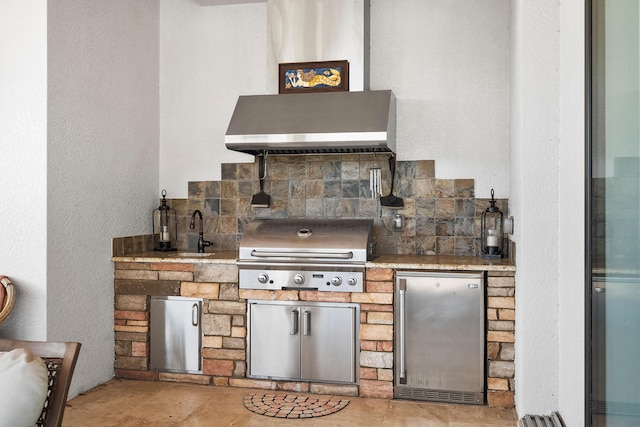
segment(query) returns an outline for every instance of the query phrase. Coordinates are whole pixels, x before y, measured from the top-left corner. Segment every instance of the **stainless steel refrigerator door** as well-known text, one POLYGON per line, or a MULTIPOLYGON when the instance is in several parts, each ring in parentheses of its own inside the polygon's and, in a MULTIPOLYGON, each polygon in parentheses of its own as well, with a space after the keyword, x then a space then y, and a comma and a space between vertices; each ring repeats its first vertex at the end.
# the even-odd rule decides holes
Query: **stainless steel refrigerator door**
MULTIPOLYGON (((430 400, 465 401, 482 404, 484 395, 485 371, 484 341, 485 337, 484 292, 482 276, 477 274, 451 273, 418 273, 402 272, 397 275, 396 290, 397 342, 396 389, 443 391, 443 395, 414 393, 417 399, 430 400), (459 392, 470 396, 458 397, 453 395, 459 392)), ((397 393, 395 397, 405 397, 397 393)))
POLYGON ((150 308, 150 369, 164 371, 202 373, 201 352, 202 337, 201 326, 202 299, 177 297, 152 297, 150 308))
POLYGON ((303 306, 301 316, 302 321, 301 334, 301 376, 303 380, 329 381, 336 382, 348 382, 352 383, 356 381, 355 353, 356 349, 356 307, 303 306))
POLYGON ((248 372, 250 377, 273 378, 300 378, 300 306, 260 303, 249 303, 249 356, 248 372))

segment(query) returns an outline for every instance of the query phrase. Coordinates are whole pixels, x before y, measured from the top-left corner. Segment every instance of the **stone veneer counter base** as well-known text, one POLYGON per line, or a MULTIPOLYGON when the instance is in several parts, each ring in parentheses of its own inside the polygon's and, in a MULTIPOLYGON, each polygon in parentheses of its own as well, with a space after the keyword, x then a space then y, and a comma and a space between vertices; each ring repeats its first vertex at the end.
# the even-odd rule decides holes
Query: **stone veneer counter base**
POLYGON ((489 261, 477 257, 455 256, 421 256, 405 255, 377 257, 367 263, 365 290, 361 293, 283 290, 279 291, 239 289, 238 282, 237 253, 229 252, 206 254, 146 252, 124 256, 115 256, 114 288, 115 376, 121 378, 185 382, 219 386, 243 387, 331 395, 370 397, 388 399, 393 398, 393 303, 395 271, 402 270, 461 271, 487 271, 487 305, 486 309, 487 327, 487 405, 494 407, 513 407, 515 391, 514 343, 515 339, 515 266, 507 260, 489 261), (361 307, 360 326, 359 384, 319 384, 297 381, 271 381, 246 378, 246 303, 248 299, 358 303, 361 307), (188 374, 158 372, 149 369, 149 302, 152 295, 178 296, 203 298, 203 374, 188 374))

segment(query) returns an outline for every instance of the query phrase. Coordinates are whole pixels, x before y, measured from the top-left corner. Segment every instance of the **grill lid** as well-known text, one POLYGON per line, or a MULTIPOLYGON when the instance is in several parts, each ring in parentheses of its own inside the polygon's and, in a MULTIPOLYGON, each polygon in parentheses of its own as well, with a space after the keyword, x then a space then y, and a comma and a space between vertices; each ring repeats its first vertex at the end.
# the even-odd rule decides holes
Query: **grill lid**
POLYGON ((246 226, 239 249, 239 260, 244 261, 254 261, 271 262, 286 261, 346 263, 362 263, 366 262, 370 253, 370 245, 373 226, 373 221, 366 219, 306 219, 255 219, 246 226))

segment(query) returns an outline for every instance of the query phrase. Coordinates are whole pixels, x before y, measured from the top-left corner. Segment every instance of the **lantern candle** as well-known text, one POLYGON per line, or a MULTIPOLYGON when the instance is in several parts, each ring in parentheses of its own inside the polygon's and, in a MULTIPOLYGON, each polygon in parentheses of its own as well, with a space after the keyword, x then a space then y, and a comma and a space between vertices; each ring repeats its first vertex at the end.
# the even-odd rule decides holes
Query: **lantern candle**
POLYGON ((494 197, 494 191, 492 188, 491 193, 490 206, 485 209, 482 213, 480 236, 480 248, 483 258, 496 259, 502 258, 503 232, 503 214, 496 205, 497 202, 494 197))
POLYGON ((160 239, 161 242, 170 242, 170 235, 167 226, 162 226, 162 229, 160 239))
POLYGON ((487 230, 488 235, 487 238, 487 246, 490 247, 499 247, 499 239, 497 235, 496 234, 496 230, 492 228, 487 230))
POLYGON ((162 196, 161 205, 153 211, 152 217, 153 251, 177 251, 177 238, 178 234, 177 229, 177 218, 175 210, 170 208, 167 204, 166 196, 167 194, 166 190, 162 190, 162 196))

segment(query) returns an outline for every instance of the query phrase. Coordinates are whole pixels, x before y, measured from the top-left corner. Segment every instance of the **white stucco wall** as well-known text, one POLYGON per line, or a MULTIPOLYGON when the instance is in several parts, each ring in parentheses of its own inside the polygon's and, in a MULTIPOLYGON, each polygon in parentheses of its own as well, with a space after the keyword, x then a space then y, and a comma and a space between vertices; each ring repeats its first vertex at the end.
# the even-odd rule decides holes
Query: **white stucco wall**
POLYGON ((513 237, 517 244, 516 257, 517 266, 516 281, 516 405, 519 415, 548 413, 558 408, 559 361, 558 298, 558 245, 559 113, 559 51, 558 47, 559 15, 557 0, 541 0, 534 2, 518 0, 512 3, 512 11, 511 162, 510 209, 516 220, 516 232, 513 237))
POLYGON ((151 212, 158 204, 158 110, 159 7, 156 0, 113 0, 106 2, 87 0, 56 0, 49 3, 48 54, 48 107, 47 276, 47 339, 52 340, 77 340, 83 344, 72 385, 71 396, 113 377, 113 327, 113 265, 110 261, 112 237, 150 233, 151 212))
POLYGON ((585 4, 584 0, 564 0, 560 7, 560 63, 560 113, 559 182, 558 260, 559 264, 558 294, 559 298, 559 396, 558 409, 568 427, 585 425, 584 413, 585 379, 585 270, 584 266, 585 224, 584 218, 585 196, 585 89, 585 28, 584 24, 585 4))
POLYGON ((220 167, 221 163, 252 162, 254 157, 227 150, 224 144, 224 134, 239 95, 264 94, 266 89, 266 28, 267 20, 266 3, 214 6, 202 6, 196 2, 180 0, 160 0, 160 179, 159 190, 166 189, 170 198, 186 198, 189 181, 220 180, 220 167))
POLYGON ((46 285, 46 244, 47 238, 46 193, 47 189, 46 146, 47 106, 46 102, 47 78, 46 70, 47 52, 47 3, 39 0, 9 0, 0 2, 0 57, 3 61, 0 70, 0 275, 9 275, 17 287, 17 300, 13 311, 0 330, 0 338, 46 339, 47 294, 46 285))
MULTIPOLYGON (((490 189, 495 188, 497 197, 508 197, 509 166, 508 118, 509 0, 442 0, 425 2, 420 0, 385 1, 371 0, 371 89, 392 89, 397 97, 397 153, 400 160, 434 159, 437 178, 472 178, 476 180, 476 195, 489 198, 490 189)), ((224 145, 224 134, 238 95, 266 93, 266 3, 208 7, 193 2, 161 0, 161 116, 160 187, 168 189, 170 197, 186 197, 188 181, 220 179, 220 164, 227 162, 253 162, 252 156, 227 151, 224 145)))
POLYGON ((563 2, 561 6, 554 0, 531 2, 521 0, 512 3, 511 105, 510 208, 517 219, 514 239, 517 243, 516 310, 516 404, 518 415, 550 413, 558 410, 568 425, 584 425, 584 116, 584 1, 578 0, 563 2))
POLYGON ((435 0, 431 1, 417 0, 388 1, 371 0, 371 90, 392 89, 397 98, 397 155, 400 160, 434 159, 437 178, 450 179, 475 178, 476 197, 490 197, 490 190, 494 187, 497 198, 508 198, 509 180, 509 38, 510 0, 435 0))

